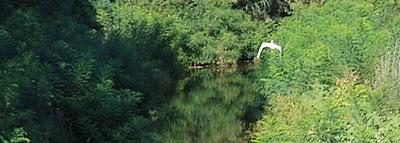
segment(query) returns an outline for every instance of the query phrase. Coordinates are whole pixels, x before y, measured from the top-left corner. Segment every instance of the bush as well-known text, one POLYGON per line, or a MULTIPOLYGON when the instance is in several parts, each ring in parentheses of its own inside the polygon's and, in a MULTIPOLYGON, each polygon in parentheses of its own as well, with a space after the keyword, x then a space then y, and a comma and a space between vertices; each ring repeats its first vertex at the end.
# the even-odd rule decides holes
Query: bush
POLYGON ((283 47, 283 54, 282 61, 279 62, 278 54, 270 52, 265 52, 263 59, 267 59, 270 62, 264 62, 265 70, 268 71, 263 73, 262 77, 265 77, 266 86, 264 92, 269 93, 276 93, 281 92, 290 93, 292 89, 307 90, 313 82, 318 82, 322 84, 333 85, 335 77, 342 75, 341 72, 346 66, 360 74, 361 78, 366 81, 373 80, 375 66, 381 53, 385 51, 385 47, 391 47, 395 42, 397 34, 392 32, 397 27, 389 27, 394 23, 398 23, 400 18, 396 17, 391 21, 382 22, 383 18, 376 14, 379 12, 373 9, 379 6, 374 6, 372 2, 362 1, 353 2, 343 1, 328 1, 324 7, 313 5, 300 11, 295 16, 289 17, 283 20, 275 33, 270 37, 283 47))
POLYGON ((264 117, 258 122, 252 137, 254 142, 398 142, 400 133, 399 128, 397 83, 398 82, 397 69, 398 47, 396 43, 399 35, 397 25, 400 24, 397 7, 395 1, 376 2, 368 1, 347 1, 333 0, 328 2, 323 6, 311 5, 304 8, 299 8, 295 15, 283 20, 277 30, 271 37, 284 48, 284 55, 280 63, 275 53, 264 54, 263 58, 273 62, 265 63, 265 72, 261 72, 262 85, 260 89, 269 100, 264 117))
MULTIPOLYGON (((169 46, 158 49, 157 45, 164 45, 165 39, 154 37, 159 34, 156 24, 150 26, 135 24, 136 30, 143 29, 142 33, 136 33, 135 37, 128 37, 115 31, 106 34, 93 28, 90 22, 86 23, 75 17, 74 12, 69 13, 70 7, 49 13, 46 9, 39 9, 43 2, 29 1, 25 4, 16 4, 11 7, 16 7, 6 19, 0 23, 0 85, 0 137, 0 141, 64 142, 161 142, 160 135, 155 133, 154 123, 148 118, 147 111, 156 108, 165 98, 171 94, 171 90, 179 76, 181 69, 175 54, 169 46)), ((77 8, 74 10, 92 10, 91 7, 77 8)), ((83 3, 71 0, 62 4, 83 3)))
POLYGON ((176 0, 160 1, 156 0, 151 2, 143 1, 117 2, 116 3, 99 1, 94 3, 98 10, 98 19, 103 28, 107 32, 116 31, 129 38, 138 38, 134 36, 148 36, 153 39, 160 39, 163 43, 152 43, 156 48, 170 47, 177 52, 179 60, 186 65, 223 64, 234 64, 240 60, 252 59, 257 47, 273 28, 270 22, 266 23, 252 20, 250 16, 243 11, 232 8, 234 4, 232 0, 218 1, 204 1, 188 2, 180 0, 176 0))
POLYGON ((389 88, 381 88, 374 90, 362 84, 357 83, 357 77, 348 71, 343 78, 337 80, 336 86, 326 90, 319 84, 314 84, 312 89, 307 93, 300 95, 276 96, 271 97, 271 107, 267 109, 267 114, 258 122, 253 135, 253 142, 325 142, 395 142, 400 140, 399 136, 400 132, 398 129, 400 117, 397 112, 399 111, 398 106, 389 106, 393 103, 399 101, 391 99, 398 96, 389 96, 381 91, 390 91, 397 90, 392 86, 389 88))

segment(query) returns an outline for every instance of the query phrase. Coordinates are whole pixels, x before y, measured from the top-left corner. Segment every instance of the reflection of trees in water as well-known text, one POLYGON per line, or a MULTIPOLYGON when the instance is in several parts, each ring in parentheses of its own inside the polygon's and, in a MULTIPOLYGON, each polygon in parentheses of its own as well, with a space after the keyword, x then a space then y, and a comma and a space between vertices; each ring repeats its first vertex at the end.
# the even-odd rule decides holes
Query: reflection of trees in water
POLYGON ((255 114, 252 110, 260 110, 260 104, 254 105, 261 102, 256 102, 257 93, 254 84, 251 80, 251 71, 236 70, 235 68, 227 68, 225 69, 204 69, 191 71, 190 75, 182 80, 178 88, 178 94, 171 102, 169 106, 171 110, 168 128, 165 134, 168 142, 245 142, 246 138, 244 131, 247 130, 249 121, 255 120, 255 114), (249 74, 242 75, 241 73, 246 73, 249 72, 249 74))

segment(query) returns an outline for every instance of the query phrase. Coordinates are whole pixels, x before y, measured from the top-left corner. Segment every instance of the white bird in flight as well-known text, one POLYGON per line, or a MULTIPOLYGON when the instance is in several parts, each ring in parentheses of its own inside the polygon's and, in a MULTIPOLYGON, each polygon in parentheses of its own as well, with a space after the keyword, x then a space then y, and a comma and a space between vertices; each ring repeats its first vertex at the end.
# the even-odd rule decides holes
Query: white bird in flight
POLYGON ((264 48, 277 49, 280 53, 281 56, 282 54, 282 50, 281 46, 278 45, 273 42, 273 41, 272 39, 270 43, 264 42, 262 43, 258 51, 257 58, 257 59, 261 59, 260 58, 261 53, 264 48))

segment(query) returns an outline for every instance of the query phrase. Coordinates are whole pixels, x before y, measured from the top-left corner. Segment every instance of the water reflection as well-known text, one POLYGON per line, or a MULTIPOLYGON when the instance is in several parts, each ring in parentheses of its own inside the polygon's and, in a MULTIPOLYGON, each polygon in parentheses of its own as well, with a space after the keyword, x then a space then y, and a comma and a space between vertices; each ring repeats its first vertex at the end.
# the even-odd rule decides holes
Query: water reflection
POLYGON ((252 68, 246 67, 241 67, 239 68, 209 69, 199 69, 190 71, 190 74, 179 83, 178 88, 178 95, 169 103, 168 108, 170 111, 168 116, 169 118, 164 135, 168 142, 176 143, 185 143, 222 142, 226 143, 247 142, 248 138, 245 132, 249 126, 249 122, 255 121, 261 110, 261 104, 263 100, 259 99, 261 96, 257 94, 255 83, 254 84, 255 75, 252 68))

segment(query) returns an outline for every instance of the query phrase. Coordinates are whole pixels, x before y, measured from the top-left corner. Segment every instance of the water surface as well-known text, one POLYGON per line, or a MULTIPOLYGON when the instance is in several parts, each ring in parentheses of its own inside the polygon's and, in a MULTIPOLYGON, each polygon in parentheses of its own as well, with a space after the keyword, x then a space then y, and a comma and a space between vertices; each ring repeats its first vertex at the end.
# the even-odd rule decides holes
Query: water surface
POLYGON ((168 105, 169 113, 168 123, 164 135, 168 142, 187 143, 220 142, 227 143, 248 142, 248 135, 246 132, 249 128, 250 123, 256 120, 257 116, 261 110, 262 102, 261 96, 257 92, 254 68, 247 66, 240 66, 229 68, 211 68, 190 70, 188 74, 178 83, 178 93, 168 105))

